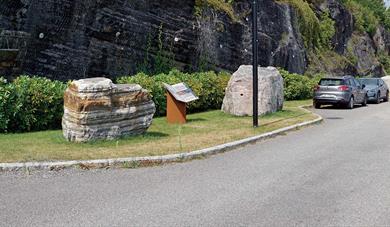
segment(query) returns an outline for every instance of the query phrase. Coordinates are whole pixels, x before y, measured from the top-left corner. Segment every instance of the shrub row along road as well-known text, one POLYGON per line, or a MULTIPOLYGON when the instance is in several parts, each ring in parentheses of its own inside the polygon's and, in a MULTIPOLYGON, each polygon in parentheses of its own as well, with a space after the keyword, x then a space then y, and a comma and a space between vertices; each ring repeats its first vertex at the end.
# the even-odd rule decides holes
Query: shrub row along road
POLYGON ((0 175, 0 225, 5 226, 185 226, 218 226, 255 225, 278 226, 300 225, 319 226, 371 226, 390 226, 390 145, 389 141, 390 115, 390 104, 386 103, 352 110, 324 109, 316 111, 326 119, 323 124, 291 133, 274 139, 206 159, 183 163, 150 168, 84 171, 80 170, 67 170, 56 173, 50 172, 37 172, 30 175, 9 173, 0 175))

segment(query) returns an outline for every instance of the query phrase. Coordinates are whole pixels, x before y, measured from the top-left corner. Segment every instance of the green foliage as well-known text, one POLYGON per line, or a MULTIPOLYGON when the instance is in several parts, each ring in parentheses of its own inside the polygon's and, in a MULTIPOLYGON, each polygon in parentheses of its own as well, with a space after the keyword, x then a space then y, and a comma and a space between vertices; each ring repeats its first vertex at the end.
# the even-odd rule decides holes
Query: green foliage
POLYGON ((372 12, 370 14, 369 16, 371 17, 375 16, 374 17, 378 20, 389 30, 390 30, 390 13, 389 9, 386 9, 385 5, 383 0, 352 0, 355 2, 359 4, 363 7, 372 12))
POLYGON ((210 109, 220 109, 223 100, 225 89, 230 78, 230 74, 222 72, 218 74, 214 72, 203 72, 188 74, 190 73, 184 73, 174 69, 167 74, 160 74, 153 76, 149 76, 143 73, 140 73, 134 76, 127 76, 118 79, 118 83, 134 83, 139 84, 144 88, 150 91, 157 108, 156 115, 164 115, 166 112, 166 99, 165 94, 166 92, 163 83, 172 84, 183 82, 189 86, 200 99, 189 104, 189 112, 197 112, 210 109))
POLYGON ((148 74, 154 74, 165 73, 169 72, 169 70, 173 68, 174 64, 174 60, 175 56, 173 52, 173 40, 167 42, 168 39, 164 38, 163 31, 164 28, 163 23, 161 23, 158 30, 157 36, 153 36, 151 33, 147 34, 147 40, 145 50, 145 56, 143 60, 140 64, 137 64, 137 71, 142 72, 148 74), (154 48, 156 54, 152 54, 154 48))
POLYGON ((201 16, 202 13, 201 12, 203 7, 211 7, 221 12, 223 12, 227 14, 233 22, 238 22, 239 19, 237 17, 236 13, 235 13, 232 5, 234 1, 235 0, 195 0, 195 15, 197 16, 201 16))
POLYGON ((7 132, 9 123, 12 116, 12 106, 15 94, 13 91, 13 89, 12 85, 7 84, 5 79, 1 77, 0 78, 0 132, 7 132))
POLYGON ((149 72, 152 67, 151 64, 151 57, 150 57, 152 46, 152 38, 151 34, 147 34, 147 39, 145 51, 145 56, 142 62, 143 63, 137 64, 136 68, 138 72, 150 73, 149 72))
POLYGON ((11 83, 3 83, 0 87, 0 98, 1 102, 0 107, 0 132, 21 132, 42 130, 58 128, 60 125, 61 119, 63 112, 63 94, 66 88, 66 84, 58 81, 52 81, 45 78, 35 77, 21 76, 11 83))
POLYGON ((380 62, 383 66, 387 74, 390 74, 390 56, 382 52, 380 52, 379 55, 379 60, 380 62))
POLYGON ((336 31, 335 26, 335 22, 332 18, 331 20, 329 12, 328 10, 321 15, 320 22, 321 20, 320 27, 320 35, 319 39, 320 45, 322 48, 331 49, 332 45, 331 44, 331 40, 335 34, 336 31))
POLYGON ((384 12, 383 24, 384 22, 385 27, 389 32, 390 30, 390 8, 386 8, 388 9, 384 12))
MULTIPOLYGON (((354 17, 355 24, 355 28, 360 32, 366 32, 372 35, 374 34, 380 22, 374 11, 367 6, 364 6, 367 4, 362 4, 365 0, 359 1, 361 0, 343 0, 343 1, 345 5, 352 13, 354 17)), ((374 1, 376 0, 370 0, 371 1, 369 2, 374 1)))
POLYGON ((163 25, 161 22, 159 29, 158 38, 157 36, 158 45, 158 49, 157 54, 155 60, 155 68, 154 73, 167 73, 173 66, 174 55, 172 49, 172 43, 167 47, 169 45, 164 45, 163 32, 163 25), (168 48, 168 50, 165 49, 168 48))
POLYGON ((312 78, 310 78, 307 76, 291 73, 287 71, 280 69, 279 70, 284 80, 284 96, 285 100, 300 100, 309 99, 313 97, 313 90, 316 85, 317 85, 319 80, 321 76, 319 75, 316 76, 312 78))
POLYGON ((283 3, 287 3, 291 5, 297 10, 298 14, 299 25, 300 31, 303 37, 306 48, 312 49, 310 48, 318 47, 320 43, 318 42, 321 40, 320 35, 321 34, 320 29, 320 22, 313 10, 308 2, 304 0, 278 0, 278 1, 283 3))
POLYGON ((353 67, 354 67, 355 63, 354 61, 357 61, 357 59, 353 52, 347 49, 347 56, 343 56, 332 50, 322 49, 317 50, 308 52, 309 64, 306 73, 310 75, 311 74, 335 72, 353 67))

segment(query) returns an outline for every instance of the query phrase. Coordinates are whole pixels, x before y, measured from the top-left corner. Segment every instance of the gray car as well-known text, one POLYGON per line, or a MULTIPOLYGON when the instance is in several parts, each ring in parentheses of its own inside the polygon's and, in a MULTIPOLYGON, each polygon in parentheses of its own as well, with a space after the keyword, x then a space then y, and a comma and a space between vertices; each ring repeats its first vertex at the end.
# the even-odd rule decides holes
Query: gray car
POLYGON ((386 103, 389 99, 389 89, 385 82, 382 79, 378 78, 361 78, 363 79, 359 79, 360 83, 365 85, 365 90, 367 90, 368 100, 373 102, 379 104, 382 99, 386 103))
POLYGON ((365 89, 365 85, 360 84, 360 82, 351 76, 345 76, 338 78, 325 78, 321 79, 315 89, 314 94, 313 103, 316 108, 321 108, 321 105, 330 105, 342 106, 353 110, 355 104, 360 104, 366 107, 368 99, 367 92, 365 89))

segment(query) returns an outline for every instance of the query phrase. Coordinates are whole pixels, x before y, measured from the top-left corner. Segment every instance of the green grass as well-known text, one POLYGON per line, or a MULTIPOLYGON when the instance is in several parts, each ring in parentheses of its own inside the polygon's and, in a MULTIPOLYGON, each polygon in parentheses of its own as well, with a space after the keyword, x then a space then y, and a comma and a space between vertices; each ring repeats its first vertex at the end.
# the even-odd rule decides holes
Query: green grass
POLYGON ((188 123, 184 125, 173 125, 167 124, 165 118, 155 118, 152 125, 146 134, 139 136, 124 138, 112 141, 99 141, 88 143, 72 143, 68 142, 63 138, 61 130, 16 134, 0 134, 0 162, 50 161, 55 160, 77 160, 139 156, 148 156, 168 154, 191 151, 229 142, 263 133, 315 118, 315 116, 298 108, 296 106, 311 104, 310 100, 305 101, 286 101, 284 110, 276 113, 267 115, 260 118, 260 127, 256 129, 252 128, 252 117, 237 117, 225 114, 217 110, 188 115, 188 123))

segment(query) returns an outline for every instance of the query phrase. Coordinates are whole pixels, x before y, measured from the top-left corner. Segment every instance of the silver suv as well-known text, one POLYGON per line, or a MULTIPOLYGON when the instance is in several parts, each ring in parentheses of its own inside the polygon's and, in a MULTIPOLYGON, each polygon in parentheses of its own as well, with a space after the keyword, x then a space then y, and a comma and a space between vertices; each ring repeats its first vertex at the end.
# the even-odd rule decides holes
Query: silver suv
POLYGON ((358 80, 360 83, 365 85, 365 90, 367 90, 368 100, 369 101, 373 101, 377 104, 379 104, 382 98, 385 103, 389 100, 389 89, 385 82, 382 79, 378 78, 363 78, 358 80))
POLYGON ((321 108, 321 105, 333 105, 342 106, 353 110, 355 104, 360 104, 366 107, 368 98, 367 93, 368 92, 364 89, 366 85, 362 85, 358 80, 351 76, 346 76, 339 78, 325 78, 321 79, 316 87, 314 92, 313 105, 317 108, 321 108))

